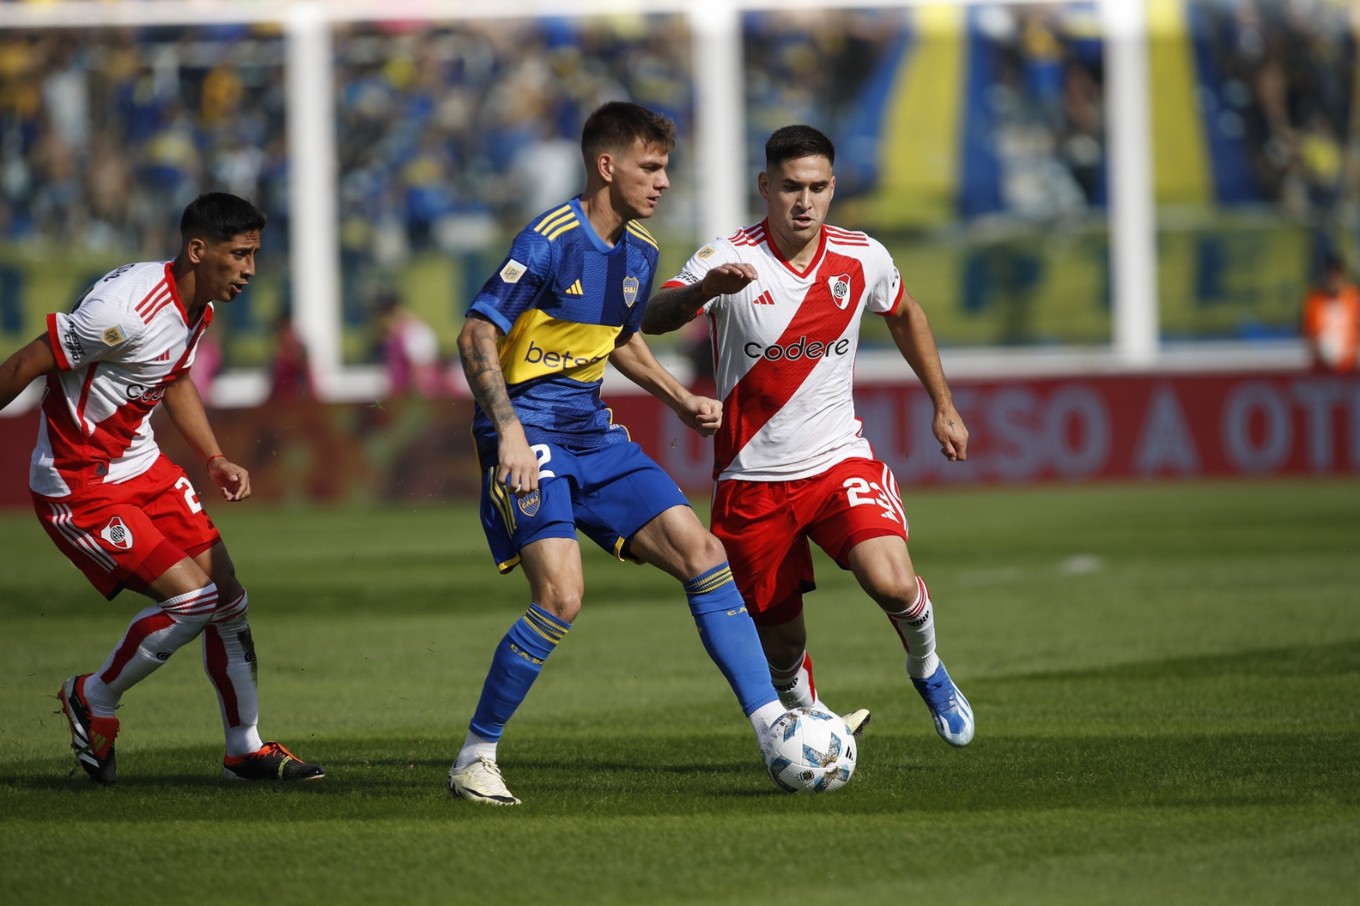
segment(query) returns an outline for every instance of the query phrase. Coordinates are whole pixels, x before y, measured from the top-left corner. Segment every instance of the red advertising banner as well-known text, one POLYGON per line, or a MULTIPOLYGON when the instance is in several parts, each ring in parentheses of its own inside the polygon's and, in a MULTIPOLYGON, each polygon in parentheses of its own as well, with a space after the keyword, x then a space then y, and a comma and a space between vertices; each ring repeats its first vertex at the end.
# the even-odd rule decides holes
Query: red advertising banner
MULTIPOLYGON (((1360 376, 1265 373, 1199 375, 1128 375, 955 382, 955 403, 971 431, 970 454, 967 463, 946 462, 930 432, 931 408, 926 394, 914 385, 864 383, 857 388, 857 406, 866 436, 905 486, 1063 482, 1133 479, 1154 480, 1293 475, 1360 475, 1360 376)), ((432 502, 476 494, 478 476, 468 428, 472 404, 466 400, 408 401, 368 404, 292 404, 212 413, 217 435, 232 457, 251 470, 256 497, 267 501, 366 502, 397 500, 432 502)), ((615 416, 688 493, 707 495, 711 482, 711 443, 683 426, 669 410, 646 395, 614 394, 607 397, 615 416)), ((38 413, 0 418, 0 507, 28 507, 27 473, 38 413)), ((185 465, 193 481, 206 480, 170 425, 161 423, 157 435, 168 455, 185 465)))
MULTIPOLYGON (((930 430, 932 410, 928 397, 917 385, 860 384, 856 393, 858 414, 877 455, 889 464, 903 485, 1066 482, 1101 479, 1188 479, 1209 477, 1360 474, 1360 377, 1265 373, 1254 374, 1097 376, 956 383, 954 401, 971 432, 969 461, 954 464, 944 459, 930 430)), ((681 427, 677 418, 645 399, 616 400, 614 413, 687 490, 703 489, 710 480, 709 443, 681 427)))

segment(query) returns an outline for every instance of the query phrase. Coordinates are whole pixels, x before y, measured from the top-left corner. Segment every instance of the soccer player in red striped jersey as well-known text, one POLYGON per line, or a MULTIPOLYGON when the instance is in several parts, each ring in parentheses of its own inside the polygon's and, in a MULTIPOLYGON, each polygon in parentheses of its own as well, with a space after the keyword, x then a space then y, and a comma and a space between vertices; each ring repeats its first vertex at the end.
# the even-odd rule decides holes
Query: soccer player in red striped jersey
POLYGON ((225 193, 208 193, 193 201, 181 215, 181 247, 174 261, 126 264, 101 278, 68 311, 48 314, 46 331, 0 364, 0 409, 10 404, 35 378, 46 378, 37 443, 30 463, 29 482, 35 512, 55 544, 108 600, 126 588, 150 598, 97 671, 68 678, 57 693, 70 726, 77 763, 98 783, 113 784, 117 778, 115 743, 120 725, 115 713, 124 694, 186 644, 202 636, 204 669, 217 693, 227 741, 222 773, 230 780, 313 780, 325 776, 321 766, 304 763, 277 742, 264 742, 259 735, 255 650, 247 616, 248 600, 224 544, 187 474, 160 452, 151 427, 152 412, 163 402, 171 422, 197 454, 225 501, 243 501, 252 493, 248 471, 223 455, 189 372, 199 340, 213 319, 214 303, 232 301, 253 277, 266 216, 247 200, 225 193))
MULTIPOLYGON (((716 435, 712 529, 728 551, 732 572, 756 621, 773 681, 786 707, 819 704, 806 643, 803 596, 815 587, 809 542, 816 543, 856 579, 885 613, 905 646, 907 674, 930 710, 939 736, 952 746, 967 746, 974 734, 973 712, 935 652, 934 609, 924 581, 916 574, 908 549, 908 522, 892 471, 874 456, 853 406, 853 369, 861 320, 866 310, 884 318, 898 348, 927 391, 934 406, 933 433, 951 462, 967 458, 968 432, 954 405, 925 312, 905 289, 888 250, 868 235, 825 223, 835 187, 833 142, 814 127, 794 124, 775 131, 766 143, 766 167, 757 177, 767 216, 759 223, 707 243, 649 299, 642 323, 644 334, 672 332, 703 313, 710 321, 719 398, 725 419, 716 435)), ((868 720, 863 711, 846 719, 868 720)))

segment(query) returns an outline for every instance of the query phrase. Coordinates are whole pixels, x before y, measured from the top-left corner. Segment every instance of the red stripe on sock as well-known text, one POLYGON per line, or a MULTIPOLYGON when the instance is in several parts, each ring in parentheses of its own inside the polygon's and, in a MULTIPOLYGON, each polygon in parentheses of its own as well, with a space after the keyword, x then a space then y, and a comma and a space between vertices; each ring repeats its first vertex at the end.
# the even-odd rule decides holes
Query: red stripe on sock
POLYGON ((148 637, 173 625, 174 619, 166 613, 158 612, 147 616, 133 623, 129 628, 123 640, 116 651, 108 669, 100 675, 100 679, 106 686, 113 683, 136 654, 137 650, 148 637))
POLYGON ((227 671, 228 658, 225 646, 220 633, 216 627, 210 624, 204 631, 205 668, 221 699, 224 712, 229 726, 236 727, 241 724, 238 701, 234 687, 227 671))

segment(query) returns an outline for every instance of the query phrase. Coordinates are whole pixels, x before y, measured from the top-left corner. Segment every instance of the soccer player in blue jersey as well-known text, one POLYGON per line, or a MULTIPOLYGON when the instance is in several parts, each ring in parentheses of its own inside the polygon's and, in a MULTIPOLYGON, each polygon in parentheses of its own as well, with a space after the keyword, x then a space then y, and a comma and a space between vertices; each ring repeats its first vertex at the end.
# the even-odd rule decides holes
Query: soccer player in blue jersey
POLYGON ((633 103, 609 102, 592 113, 584 125, 581 144, 587 176, 583 194, 541 214, 517 235, 499 271, 488 280, 471 304, 458 341, 462 362, 477 404, 472 426, 482 471, 481 520, 495 562, 503 574, 521 565, 530 587, 531 603, 496 648, 465 742, 448 774, 451 794, 485 804, 514 805, 521 801, 508 791, 495 759, 502 731, 581 609, 584 581, 577 529, 615 556, 653 564, 681 582, 707 652, 725 676, 760 740, 783 709, 770 680, 756 629, 734 584, 721 543, 704 528, 673 480, 615 423, 600 397, 606 362, 669 406, 685 424, 708 436, 721 425, 721 402, 690 393, 656 361, 639 334, 642 311, 651 290, 658 254, 656 242, 639 222, 651 216, 669 183, 666 169, 675 138, 671 121, 633 103))

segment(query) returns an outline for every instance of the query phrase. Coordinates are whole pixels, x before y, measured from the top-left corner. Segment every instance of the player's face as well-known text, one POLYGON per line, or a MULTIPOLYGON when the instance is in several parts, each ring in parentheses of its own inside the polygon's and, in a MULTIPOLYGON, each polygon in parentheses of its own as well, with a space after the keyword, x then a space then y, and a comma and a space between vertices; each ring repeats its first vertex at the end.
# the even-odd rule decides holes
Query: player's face
POLYGON ((766 203, 770 228, 783 251, 798 250, 818 239, 834 194, 835 181, 830 160, 818 155, 787 160, 768 171, 760 172, 758 182, 760 192, 766 203))
POLYGON ((654 145, 645 145, 639 138, 626 150, 612 156, 612 174, 611 193, 614 206, 625 219, 643 219, 651 217, 655 211, 662 195, 670 184, 666 168, 669 161, 668 151, 654 145))
POLYGON ((243 291, 255 273, 255 258, 260 246, 260 234, 257 230, 238 234, 227 241, 220 242, 201 240, 193 240, 201 244, 197 267, 198 297, 218 301, 231 301, 243 291))

